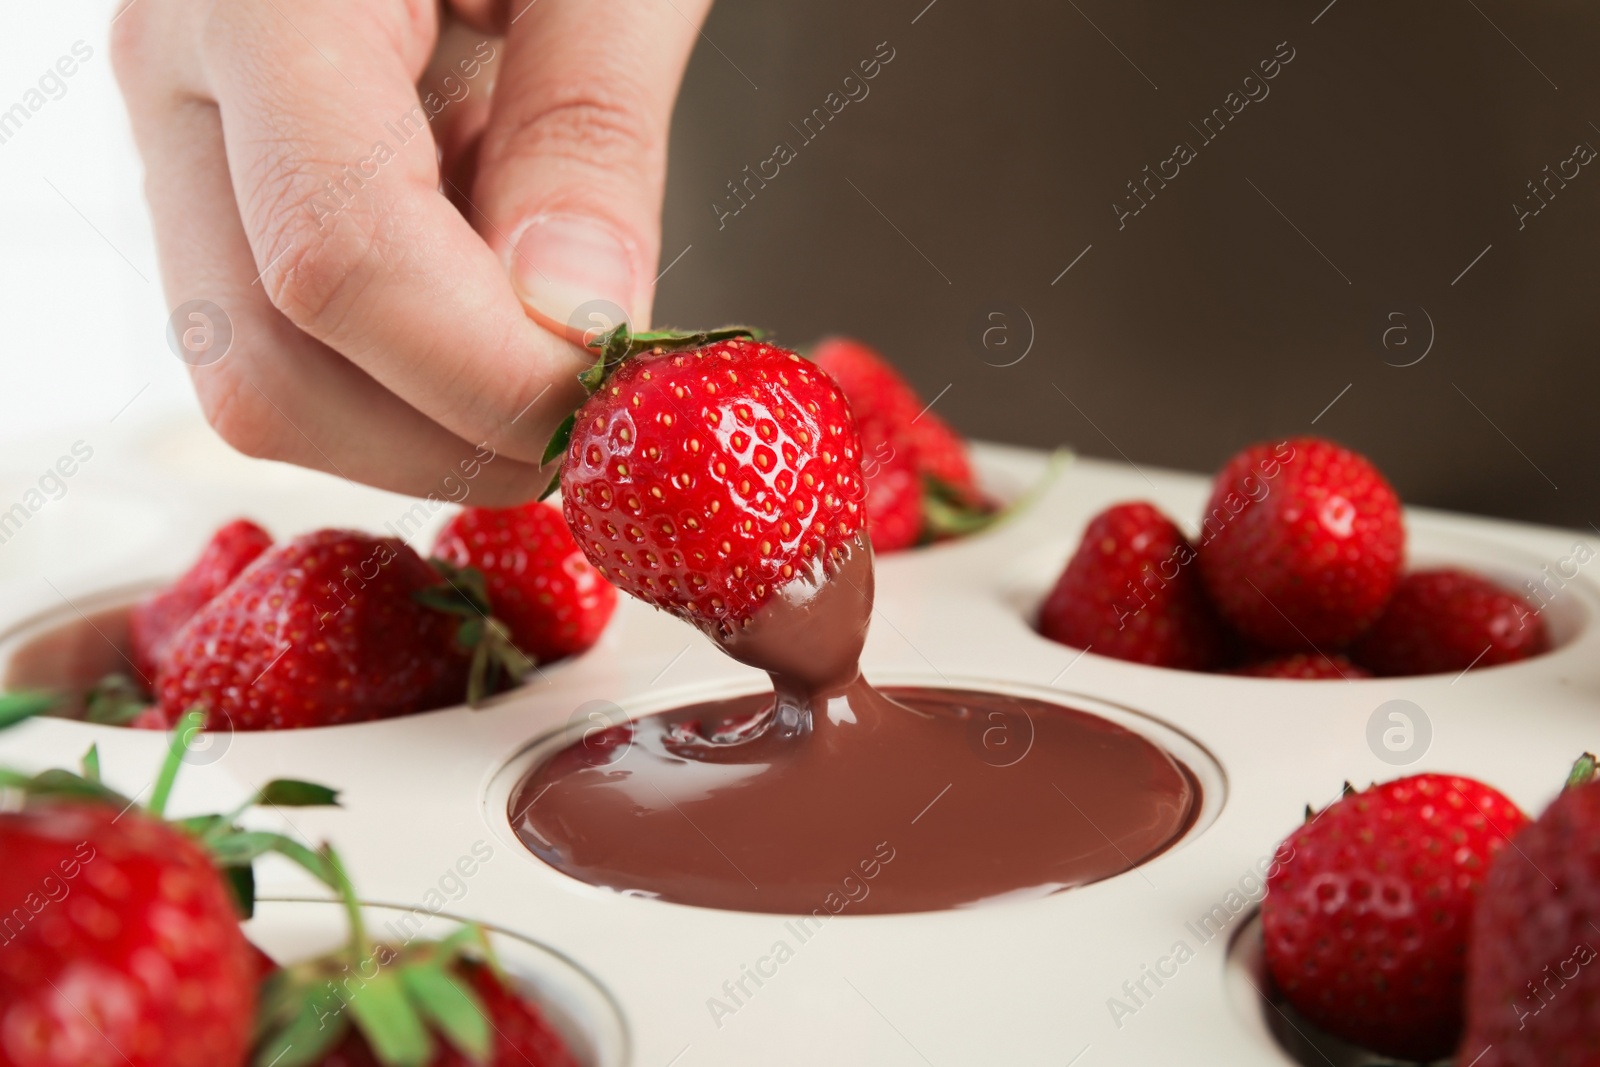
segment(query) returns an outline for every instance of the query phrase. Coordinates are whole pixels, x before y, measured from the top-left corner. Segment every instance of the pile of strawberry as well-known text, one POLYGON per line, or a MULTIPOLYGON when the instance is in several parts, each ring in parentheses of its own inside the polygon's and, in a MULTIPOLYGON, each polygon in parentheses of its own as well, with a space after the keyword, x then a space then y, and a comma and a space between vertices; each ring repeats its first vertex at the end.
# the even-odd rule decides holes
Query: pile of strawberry
POLYGON ((533 503, 506 509, 467 507, 444 524, 427 562, 402 540, 345 530, 320 530, 277 544, 255 523, 240 519, 218 529, 192 568, 172 585, 135 606, 130 617, 131 662, 141 681, 107 684, 89 699, 89 716, 95 720, 164 729, 190 708, 201 708, 213 728, 252 730, 328 725, 400 716, 482 698, 505 679, 517 680, 533 666, 580 653, 595 643, 614 609, 616 592, 583 557, 557 508, 533 503))
POLYGON ((1525 599, 1479 575, 1455 567, 1403 573, 1405 534, 1398 497, 1379 471, 1364 457, 1325 439, 1304 437, 1249 447, 1232 458, 1216 476, 1196 545, 1160 510, 1145 502, 1117 504, 1092 519, 1076 552, 1044 602, 1037 622, 1041 633, 1056 641, 1099 654, 1157 666, 1281 678, 1328 679, 1446 673, 1518 661, 1549 649, 1542 617, 1525 599))
POLYGON ((974 532, 993 520, 996 509, 979 488, 964 442, 918 395, 911 385, 877 352, 859 341, 832 337, 819 343, 809 356, 830 375, 847 399, 860 434, 868 527, 875 553, 881 554, 974 532))
MULTIPOLYGON (((332 1067, 577 1067, 563 1039, 499 968, 481 931, 469 926, 444 940, 375 946, 366 936, 352 887, 331 847, 316 853, 291 837, 235 825, 250 805, 309 806, 337 804, 334 791, 294 779, 269 782, 247 805, 231 813, 167 820, 164 810, 187 748, 203 728, 198 710, 182 718, 147 802, 142 806, 102 782, 98 750, 91 748, 80 771, 50 770, 32 776, 0 769, 0 785, 21 801, 0 814, 0 905, 7 920, 0 936, 0 1067, 332 1067), (352 922, 352 941, 335 954, 279 969, 246 939, 239 923, 254 911, 253 859, 269 851, 285 855, 340 894, 352 922)), ((51 700, 15 693, 0 699, 0 726, 48 710, 51 700)))
POLYGON ((1595 784, 1595 757, 1586 754, 1575 766, 1566 789, 1534 823, 1500 792, 1468 777, 1418 774, 1346 795, 1306 820, 1276 851, 1261 909, 1264 956, 1274 987, 1299 1013, 1321 1030, 1383 1056, 1425 1063, 1455 1053, 1457 1064, 1478 1067, 1594 1067, 1600 1057, 1600 859, 1600 784, 1595 784))

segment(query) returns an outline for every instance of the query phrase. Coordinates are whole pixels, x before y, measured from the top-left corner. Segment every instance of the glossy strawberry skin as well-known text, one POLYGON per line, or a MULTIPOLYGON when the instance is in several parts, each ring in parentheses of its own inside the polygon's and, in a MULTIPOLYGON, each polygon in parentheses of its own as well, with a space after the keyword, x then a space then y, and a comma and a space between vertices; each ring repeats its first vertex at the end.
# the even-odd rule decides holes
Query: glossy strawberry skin
POLYGON ((402 541, 348 531, 324 530, 301 536, 265 552, 222 593, 197 613, 173 639, 157 679, 157 696, 170 722, 192 705, 207 710, 207 729, 259 730, 327 725, 399 716, 461 702, 465 691, 467 656, 455 643, 456 619, 415 602, 415 592, 441 583, 440 576, 402 541))
POLYGON ((1471 918, 1492 860, 1528 820, 1510 800, 1484 784, 1456 776, 1422 774, 1393 781, 1340 799, 1293 833, 1280 851, 1290 856, 1270 873, 1261 912, 1266 963, 1279 990, 1303 1015, 1330 1033, 1383 1055, 1426 1061, 1449 1054, 1460 1037, 1466 954, 1471 918))
POLYGON ((54 802, 0 815, 0 897, 7 917, 0 939, 0 1064, 4 1067, 232 1067, 243 1062, 253 1022, 256 973, 230 892, 199 847, 185 835, 135 810, 120 814, 110 805, 54 802))
POLYGON ((250 563, 272 544, 271 536, 257 524, 245 519, 237 519, 223 526, 215 532, 192 567, 170 586, 149 596, 133 607, 129 617, 129 633, 133 662, 145 685, 153 684, 161 655, 166 645, 187 620, 219 593, 250 563))
POLYGON ((1107 656, 1157 666, 1191 670, 1213 670, 1223 662, 1228 650, 1227 635, 1206 601, 1195 565, 1195 552, 1177 526, 1151 504, 1138 502, 1113 505, 1090 521, 1078 549, 1040 608, 1039 631, 1052 640, 1107 656))
POLYGON ((880 554, 910 548, 918 542, 922 525, 922 484, 913 459, 914 454, 905 435, 897 431, 878 415, 857 418, 863 456, 862 467, 866 490, 864 504, 868 531, 874 552, 880 554))
POLYGON ((843 395, 828 374, 794 353, 752 340, 731 340, 683 351, 647 352, 626 361, 578 411, 560 481, 564 513, 587 557, 610 581, 629 593, 712 631, 726 632, 740 625, 780 587, 841 557, 864 530, 861 454, 858 433, 843 395))
POLYGON ((615 609, 616 591, 582 554, 560 510, 550 504, 534 502, 511 508, 466 508, 448 520, 435 541, 433 555, 458 567, 474 567, 485 576, 492 613, 510 628, 514 644, 538 663, 547 663, 584 652, 598 640, 615 609))
POLYGON ((1232 672, 1241 676, 1301 680, 1349 680, 1371 678, 1371 674, 1344 655, 1300 652, 1274 657, 1248 664, 1232 672))
POLYGON ((846 396, 860 423, 872 418, 881 419, 899 449, 908 452, 917 474, 935 478, 977 500, 981 497, 965 443, 918 395, 914 389, 882 355, 861 342, 843 338, 828 338, 818 344, 811 354, 815 362, 833 376, 846 396))
POLYGON ((1492 864, 1473 923, 1466 992, 1467 1033, 1459 1047, 1457 1062, 1482 1067, 1591 1067, 1600 1062, 1600 941, 1594 927, 1600 926, 1600 785, 1590 784, 1567 789, 1492 864))
POLYGON ((1389 676, 1453 673, 1518 661, 1549 650, 1549 639, 1542 619, 1526 600, 1481 576, 1457 569, 1447 568, 1415 572, 1404 576, 1383 615, 1351 650, 1352 656, 1378 675, 1389 676))
POLYGON ((1397 496, 1382 475, 1364 457, 1323 439, 1304 437, 1277 444, 1257 444, 1232 457, 1215 479, 1199 545, 1200 571, 1213 602, 1226 620, 1253 643, 1279 651, 1331 650, 1354 640, 1377 620, 1398 584, 1405 540, 1397 496))
MULTIPOLYGON (((487 966, 466 963, 462 968, 480 998, 492 1025, 494 1046, 487 1064, 473 1062, 443 1042, 427 1067, 578 1067, 578 1062, 562 1038, 535 1006, 504 985, 487 966)), ((353 1027, 349 1034, 317 1067, 382 1067, 358 1032, 353 1027)))

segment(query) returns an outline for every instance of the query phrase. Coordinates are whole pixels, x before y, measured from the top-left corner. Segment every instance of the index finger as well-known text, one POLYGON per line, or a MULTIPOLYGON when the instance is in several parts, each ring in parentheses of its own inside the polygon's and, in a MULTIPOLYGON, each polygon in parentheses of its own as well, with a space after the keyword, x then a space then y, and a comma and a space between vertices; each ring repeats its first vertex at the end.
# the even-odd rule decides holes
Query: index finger
POLYGON ((431 122, 456 100, 419 100, 412 81, 431 49, 437 28, 433 5, 255 0, 214 7, 204 34, 202 63, 222 113, 227 158, 240 213, 267 294, 295 325, 344 355, 393 392, 465 440, 486 441, 513 458, 538 462, 554 424, 583 398, 575 376, 583 364, 580 350, 528 320, 501 262, 442 193, 431 122))

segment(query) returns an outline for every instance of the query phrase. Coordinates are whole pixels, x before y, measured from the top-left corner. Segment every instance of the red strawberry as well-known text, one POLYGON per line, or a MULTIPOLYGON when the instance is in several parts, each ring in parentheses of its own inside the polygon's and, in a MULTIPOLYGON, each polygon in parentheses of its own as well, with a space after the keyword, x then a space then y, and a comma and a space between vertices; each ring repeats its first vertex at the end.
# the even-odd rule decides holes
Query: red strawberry
POLYGON ((257 524, 245 519, 238 519, 223 526, 215 532, 192 567, 170 586, 147 597, 132 609, 128 621, 133 662, 146 687, 153 684, 161 654, 168 641, 187 620, 228 585, 251 562, 272 544, 271 536, 257 524))
POLYGON ((1376 674, 1390 676, 1462 672, 1471 666, 1484 667, 1517 661, 1546 651, 1550 645, 1542 619, 1523 598, 1474 573, 1449 568, 1416 572, 1404 576, 1383 615, 1350 651, 1353 657, 1376 674))
MULTIPOLYGON (((858 542, 863 527, 861 455, 857 431, 842 394, 827 373, 793 353, 737 334, 693 335, 667 350, 662 334, 629 337, 624 330, 608 336, 604 367, 617 367, 575 415, 560 477, 565 515, 589 560, 620 588, 717 634, 729 634, 786 584, 837 564, 858 542)), ((559 434, 550 451, 563 447, 559 434)))
POLYGON ((1276 985, 1301 1013, 1328 1032, 1385 1056, 1426 1061, 1445 1056, 1455 1047, 1462 1025, 1462 996, 1469 923, 1491 860, 1527 821, 1522 812, 1498 791, 1469 778, 1423 773, 1346 795, 1292 833, 1278 854, 1289 853, 1270 875, 1261 911, 1266 961, 1276 985))
POLYGON ((887 536, 874 533, 874 548, 881 552, 910 546, 919 540, 970 532, 982 527, 995 511, 979 491, 964 442, 924 404, 907 381, 879 354, 861 342, 832 337, 819 343, 811 357, 839 383, 863 432, 864 466, 881 450, 868 427, 880 426, 882 439, 918 477, 916 494, 922 515, 914 536, 908 539, 899 530, 910 509, 896 492, 892 507, 868 497, 869 529, 882 521, 894 528, 887 536), (920 483, 931 478, 928 487, 920 483))
POLYGON ((199 846, 190 837, 136 810, 120 813, 113 805, 55 801, 0 815, 0 902, 5 908, 4 944, 0 946, 0 1063, 8 1067, 214 1067, 242 1062, 252 1028, 255 971, 230 891, 199 846))
POLYGON ((1039 628, 1043 636, 1071 646, 1130 661, 1189 670, 1211 670, 1221 663, 1227 651, 1227 636, 1206 600, 1194 564, 1195 552, 1176 525, 1149 503, 1137 502, 1112 506, 1090 521, 1079 547, 1040 609, 1039 628))
POLYGON ((1491 866, 1473 922, 1466 990, 1467 1033, 1459 1045, 1457 1063, 1484 1067, 1591 1067, 1600 1061, 1600 932, 1600 786, 1593 782, 1594 756, 1580 760, 1570 785, 1535 822, 1515 838, 1516 849, 1502 851, 1491 866))
MULTIPOLYGON (((474 1059, 450 1044, 441 1044, 425 1067, 579 1067, 563 1039, 534 1005, 512 990, 487 965, 469 961, 455 965, 454 977, 469 986, 477 995, 493 1034, 490 1058, 474 1059)), ((360 1032, 352 1029, 338 1046, 314 1064, 318 1067, 388 1067, 388 1063, 376 1054, 360 1032)))
POLYGON ((866 487, 865 507, 868 530, 874 552, 883 553, 909 548, 918 542, 923 522, 923 487, 913 460, 913 453, 906 435, 898 433, 880 416, 857 417, 863 455, 862 470, 866 487))
POLYGON ((559 509, 546 503, 535 502, 506 509, 469 507, 452 517, 438 534, 432 554, 457 567, 473 567, 484 575, 494 615, 508 626, 514 644, 541 664, 584 652, 596 642, 615 609, 616 591, 582 555, 559 509))
POLYGON ((1232 672, 1237 675, 1267 678, 1310 680, 1345 680, 1370 678, 1371 674, 1341 654, 1328 655, 1300 652, 1275 657, 1249 664, 1232 672))
POLYGON ((1305 437, 1280 443, 1251 446, 1232 458, 1216 476, 1199 546, 1201 575, 1221 615, 1249 639, 1268 648, 1290 651, 1342 646, 1357 637, 1378 618, 1398 583, 1405 541, 1397 496, 1379 472, 1364 458, 1327 440, 1305 437))
POLYGON ((264 553, 221 594, 199 611, 172 640, 157 679, 157 698, 169 717, 195 705, 205 709, 211 726, 248 730, 286 728, 363 721, 423 711, 461 701, 466 688, 467 656, 455 643, 457 619, 417 603, 417 593, 441 585, 441 576, 400 540, 335 529, 303 535, 264 553))
POLYGON ((909 432, 913 442, 918 468, 922 473, 977 499, 982 497, 969 457, 966 444, 933 410, 925 410, 910 425, 909 432))
POLYGON ((475 927, 463 927, 442 941, 412 941, 399 947, 372 943, 367 935, 354 892, 334 852, 325 846, 322 855, 352 919, 350 943, 331 955, 274 971, 264 989, 256 1064, 292 1063, 296 1067, 579 1067, 565 1042, 533 1003, 523 998, 496 967, 485 936, 475 927))

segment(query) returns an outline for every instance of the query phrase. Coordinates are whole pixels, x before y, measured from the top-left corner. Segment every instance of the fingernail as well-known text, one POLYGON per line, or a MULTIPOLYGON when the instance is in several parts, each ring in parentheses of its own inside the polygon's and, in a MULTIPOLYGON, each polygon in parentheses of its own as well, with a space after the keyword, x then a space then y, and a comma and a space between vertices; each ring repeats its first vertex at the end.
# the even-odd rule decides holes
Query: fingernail
POLYGON ((522 230, 515 243, 510 266, 514 286, 530 313, 552 331, 571 333, 589 329, 597 315, 605 317, 605 303, 624 315, 631 315, 634 286, 632 260, 627 247, 611 229, 593 220, 577 216, 555 214, 536 217, 522 230))

